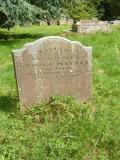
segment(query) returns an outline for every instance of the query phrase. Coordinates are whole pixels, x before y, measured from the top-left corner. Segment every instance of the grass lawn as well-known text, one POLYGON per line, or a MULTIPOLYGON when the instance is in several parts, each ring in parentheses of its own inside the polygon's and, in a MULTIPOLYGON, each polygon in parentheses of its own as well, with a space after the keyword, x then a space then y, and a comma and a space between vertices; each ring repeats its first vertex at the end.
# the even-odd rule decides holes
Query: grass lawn
POLYGON ((115 27, 111 33, 98 33, 87 35, 79 35, 75 33, 64 34, 64 30, 71 28, 68 26, 50 26, 52 27, 44 26, 33 26, 25 28, 19 27, 11 29, 9 32, 0 28, 0 160, 120 160, 120 27, 115 27), (69 39, 79 41, 84 45, 93 47, 93 93, 91 101, 85 104, 79 103, 71 97, 52 97, 48 102, 44 102, 35 108, 30 110, 27 113, 23 114, 13 108, 19 108, 19 103, 17 97, 16 87, 11 56, 11 50, 21 48, 25 43, 33 41, 41 37, 47 36, 48 35, 57 35, 64 36, 69 39))

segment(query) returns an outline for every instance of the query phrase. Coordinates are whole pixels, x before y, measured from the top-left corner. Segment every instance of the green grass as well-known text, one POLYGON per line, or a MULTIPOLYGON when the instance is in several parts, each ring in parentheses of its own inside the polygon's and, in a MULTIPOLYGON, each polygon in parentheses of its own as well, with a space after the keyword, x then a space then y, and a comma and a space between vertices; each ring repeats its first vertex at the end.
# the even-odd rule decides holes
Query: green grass
POLYGON ((120 27, 113 28, 111 33, 98 33, 87 35, 80 35, 73 33, 65 36, 72 40, 80 41, 84 45, 93 47, 93 93, 91 101, 85 104, 79 103, 71 97, 56 97, 50 98, 50 100, 41 104, 35 108, 30 110, 24 114, 18 113, 20 112, 13 109, 18 108, 19 104, 17 96, 13 67, 11 55, 11 50, 21 48, 25 43, 34 41, 34 40, 47 35, 65 35, 63 30, 69 29, 69 26, 53 26, 49 27, 45 26, 37 27, 39 26, 26 27, 28 28, 17 27, 8 31, 0 29, 0 160, 119 160, 120 158, 120 27))

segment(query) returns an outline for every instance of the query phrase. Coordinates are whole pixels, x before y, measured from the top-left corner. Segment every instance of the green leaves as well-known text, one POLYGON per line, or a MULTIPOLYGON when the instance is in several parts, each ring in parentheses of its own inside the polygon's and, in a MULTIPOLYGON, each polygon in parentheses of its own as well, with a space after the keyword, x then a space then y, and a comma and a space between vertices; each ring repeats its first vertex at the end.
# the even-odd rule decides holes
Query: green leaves
POLYGON ((0 0, 0 26, 3 27, 8 28, 12 27, 16 25, 24 25, 30 23, 39 23, 41 19, 46 20, 53 18, 54 19, 60 18, 64 11, 63 9, 63 5, 61 1, 59 0, 51 0, 53 1, 45 0, 35 0, 37 1, 31 0, 0 0))
POLYGON ((100 19, 105 20, 116 19, 120 19, 120 2, 117 0, 67 0, 0 0, 0 27, 4 27, 8 28, 12 27, 16 25, 25 25, 31 23, 33 24, 38 23, 42 20, 48 21, 51 19, 58 19, 62 17, 62 16, 66 17, 70 17, 74 19, 74 20, 87 19, 97 17, 100 19))
POLYGON ((68 9, 69 15, 76 21, 82 19, 90 19, 97 16, 97 11, 95 7, 94 8, 93 4, 90 3, 86 1, 87 2, 83 1, 79 1, 75 3, 70 5, 68 9))
POLYGON ((14 0, 8 0, 4 1, 0 0, 0 18, 1 22, 0 25, 1 27, 5 27, 9 29, 9 28, 14 26, 15 25, 20 24, 18 25, 23 25, 27 23, 34 22, 40 22, 40 18, 41 19, 47 15, 47 11, 43 10, 40 8, 34 5, 32 5, 24 0, 18 0, 20 1, 14 0))

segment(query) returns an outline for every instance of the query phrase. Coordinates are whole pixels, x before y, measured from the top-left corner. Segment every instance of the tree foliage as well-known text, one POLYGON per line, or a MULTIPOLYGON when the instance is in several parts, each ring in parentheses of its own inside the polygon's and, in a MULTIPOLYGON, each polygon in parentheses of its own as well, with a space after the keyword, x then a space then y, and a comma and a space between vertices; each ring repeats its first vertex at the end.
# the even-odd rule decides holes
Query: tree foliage
POLYGON ((76 1, 69 6, 68 7, 68 13, 73 20, 74 18, 75 22, 76 20, 85 19, 90 19, 97 16, 97 11, 94 5, 91 3, 87 1, 76 1))
POLYGON ((5 27, 9 28, 17 24, 19 25, 23 25, 30 22, 34 23, 38 22, 42 19, 47 20, 60 18, 62 14, 68 15, 75 20, 93 18, 93 17, 97 17, 100 19, 106 20, 116 18, 120 18, 120 1, 116 0, 0 0, 0 27, 5 27))
POLYGON ((28 22, 33 22, 38 21, 38 18, 36 17, 43 18, 43 16, 44 16, 46 12, 44 11, 40 8, 36 6, 32 5, 26 1, 22 0, 0 0, 0 26, 3 27, 7 27, 7 28, 11 27, 16 24, 22 25, 28 22))
POLYGON ((120 0, 108 0, 108 2, 110 5, 111 15, 115 18, 120 18, 120 0))

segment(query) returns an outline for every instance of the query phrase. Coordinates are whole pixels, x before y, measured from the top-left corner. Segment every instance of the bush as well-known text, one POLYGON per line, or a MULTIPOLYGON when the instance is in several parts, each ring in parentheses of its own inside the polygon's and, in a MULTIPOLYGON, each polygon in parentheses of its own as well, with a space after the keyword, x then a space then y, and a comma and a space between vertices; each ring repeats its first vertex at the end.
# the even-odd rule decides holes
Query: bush
POLYGON ((71 8, 70 6, 69 13, 69 14, 71 17, 72 18, 76 21, 76 20, 85 19, 91 19, 97 16, 97 12, 96 8, 92 6, 93 5, 88 2, 80 3, 80 1, 77 5, 75 4, 76 5, 71 8))

